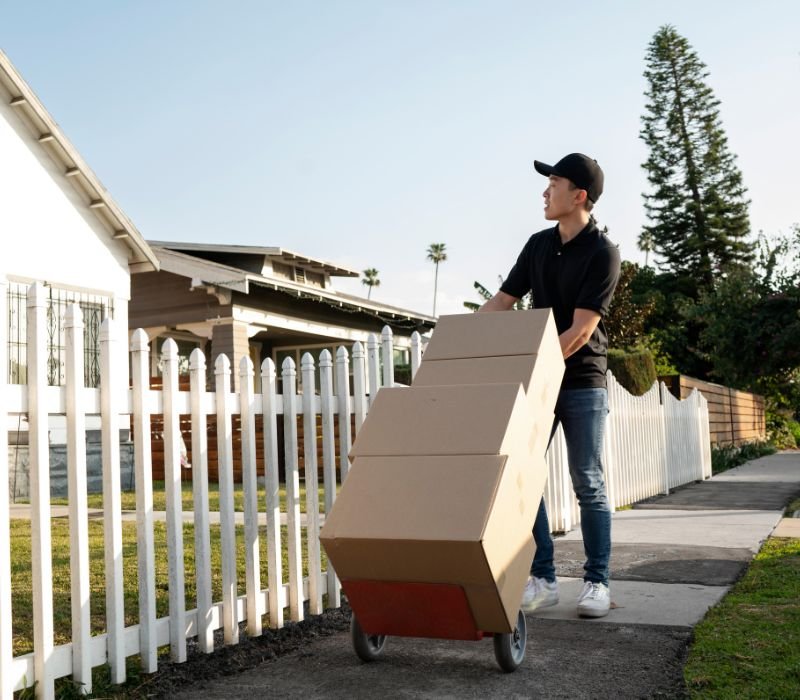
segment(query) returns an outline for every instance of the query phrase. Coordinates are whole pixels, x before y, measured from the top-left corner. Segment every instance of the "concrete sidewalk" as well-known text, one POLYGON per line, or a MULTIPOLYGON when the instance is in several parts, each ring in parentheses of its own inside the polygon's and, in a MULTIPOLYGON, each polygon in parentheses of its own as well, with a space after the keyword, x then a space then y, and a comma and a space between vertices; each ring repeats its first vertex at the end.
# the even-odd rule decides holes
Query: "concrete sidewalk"
POLYGON ((362 665, 354 655, 346 632, 318 640, 301 652, 279 657, 254 668, 220 680, 198 681, 173 697, 233 698, 270 697, 334 698, 345 697, 459 698, 676 697, 681 694, 683 663, 692 628, 738 579, 769 535, 800 536, 800 519, 783 519, 784 508, 800 494, 800 452, 785 452, 756 460, 713 478, 649 500, 614 515, 612 529, 611 591, 614 607, 606 618, 582 620, 576 616, 575 603, 581 581, 584 556, 579 529, 556 539, 556 560, 561 602, 557 606, 529 615, 527 657, 516 673, 504 675, 495 667, 491 644, 391 638, 380 660, 362 665))
MULTIPOLYGON (((800 495, 800 453, 786 452, 755 460, 705 481, 680 488, 668 495, 655 497, 614 515, 612 524, 611 599, 616 606, 608 616, 592 622, 602 624, 642 624, 692 626, 702 619, 709 607, 718 602, 741 575, 766 538, 779 526, 792 527, 792 521, 782 526, 784 509, 792 498, 800 495)), ((558 606, 539 612, 534 616, 546 619, 575 619, 575 600, 580 586, 584 558, 580 528, 558 539, 556 547, 557 569, 561 579, 561 601, 558 606)))

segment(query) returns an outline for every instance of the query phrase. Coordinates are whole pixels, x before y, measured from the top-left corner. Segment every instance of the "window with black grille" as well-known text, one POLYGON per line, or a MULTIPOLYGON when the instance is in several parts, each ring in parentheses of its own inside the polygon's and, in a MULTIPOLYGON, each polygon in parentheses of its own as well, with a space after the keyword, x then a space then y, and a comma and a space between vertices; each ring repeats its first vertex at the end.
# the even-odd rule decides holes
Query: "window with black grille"
MULTIPOLYGON (((104 318, 113 317, 113 303, 110 298, 100 295, 95 295, 47 286, 48 299, 46 329, 48 346, 47 351, 47 364, 48 384, 54 386, 63 385, 65 380, 66 344, 65 321, 67 309, 72 304, 77 303, 82 311, 84 327, 83 337, 84 349, 84 384, 88 387, 98 387, 100 382, 100 328, 104 318)), ((8 287, 8 327, 9 331, 8 348, 9 361, 8 372, 8 382, 14 384, 26 384, 28 374, 27 351, 27 308, 26 299, 29 285, 21 283, 11 283, 8 287)))

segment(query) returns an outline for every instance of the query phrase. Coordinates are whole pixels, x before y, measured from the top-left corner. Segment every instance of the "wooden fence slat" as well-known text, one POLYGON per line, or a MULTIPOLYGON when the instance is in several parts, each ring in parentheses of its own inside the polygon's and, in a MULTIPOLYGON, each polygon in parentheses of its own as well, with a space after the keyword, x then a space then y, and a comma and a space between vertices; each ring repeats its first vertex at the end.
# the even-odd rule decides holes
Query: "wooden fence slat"
POLYGON ((253 637, 261 635, 262 631, 261 611, 259 603, 261 587, 260 568, 260 551, 258 531, 258 491, 256 465, 256 457, 254 375, 253 363, 247 355, 240 360, 239 378, 241 411, 242 477, 244 504, 245 556, 245 574, 247 609, 247 626, 248 634, 253 637))
POLYGON ((283 627, 283 610, 284 606, 283 593, 281 532, 280 515, 277 422, 276 371, 273 360, 269 358, 262 363, 263 422, 264 426, 263 434, 265 462, 265 486, 267 542, 268 592, 269 623, 271 628, 275 629, 283 627))
POLYGON ((185 574, 182 507, 180 418, 177 405, 178 385, 178 347, 175 341, 169 337, 162 346, 164 417, 164 440, 167 550, 169 579, 168 591, 170 626, 170 653, 173 663, 186 661, 186 646, 185 631, 186 621, 185 598, 185 574))
POLYGON ((391 329, 388 325, 383 328, 381 335, 381 347, 383 367, 383 386, 392 387, 394 384, 394 363, 393 334, 391 329))
POLYGON ((31 515, 34 652, 34 669, 37 686, 37 698, 54 698, 54 680, 50 661, 54 647, 53 628, 52 554, 48 430, 47 395, 47 342, 46 315, 47 293, 43 284, 35 283, 29 288, 27 300, 28 401, 29 425, 29 467, 31 515))
POLYGON ((85 417, 80 408, 79 395, 84 383, 83 321, 80 307, 75 303, 68 307, 65 316, 65 341, 66 349, 65 378, 67 430, 67 461, 70 541, 71 616, 72 620, 73 680, 82 684, 84 693, 90 693, 92 689, 92 671, 90 645, 90 586, 87 477, 85 417))
POLYGON ((349 454, 351 447, 351 409, 348 353, 345 347, 340 347, 337 351, 336 358, 338 419, 340 451, 339 459, 340 481, 344 484, 349 468, 349 454))
POLYGON ((296 367, 293 359, 287 356, 282 366, 285 461, 285 477, 288 550, 289 596, 290 617, 292 621, 300 621, 304 619, 303 603, 304 599, 302 562, 300 496, 298 460, 296 367))
POLYGON ((105 550, 106 622, 108 638, 108 659, 111 670, 111 682, 115 684, 124 683, 126 676, 126 657, 124 641, 124 597, 122 527, 121 515, 120 428, 119 410, 121 403, 117 397, 117 391, 122 374, 118 361, 117 338, 117 329, 112 319, 107 318, 102 322, 100 334, 101 368, 100 388, 102 417, 101 426, 103 481, 104 536, 105 550))
MULTIPOLYGON (((10 509, 8 446, 8 432, 0 429, 0 698, 11 698, 14 686, 12 667, 13 661, 12 607, 11 596, 10 525, 9 521, 10 509)), ((0 325, 0 399, 0 425, 6 426, 8 422, 8 344, 8 297, 8 284, 4 276, 0 276, 0 319, 5 319, 0 325)))
POLYGON ((237 599, 236 540, 234 506, 234 484, 232 458, 232 403, 229 391, 231 370, 230 361, 224 354, 220 354, 215 361, 217 447, 218 453, 220 526, 221 548, 223 620, 224 642, 228 645, 238 644, 239 638, 237 599))
POLYGON ((422 338, 418 331, 414 331, 411 336, 411 351, 410 356, 412 381, 415 376, 418 369, 421 363, 422 355, 422 338))
POLYGON ((150 414, 148 410, 146 396, 149 391, 149 340, 144 330, 138 329, 133 334, 131 343, 132 361, 133 437, 134 444, 137 550, 138 566, 140 659, 144 673, 154 673, 157 669, 156 594, 155 589, 155 559, 150 424, 150 414))
POLYGON ((618 400, 619 388, 616 382, 612 380, 612 375, 608 371, 609 413, 604 443, 608 445, 608 452, 610 453, 609 472, 607 481, 608 495, 612 502, 614 510, 621 506, 624 498, 624 476, 625 466, 624 453, 621 448, 622 440, 622 429, 625 423, 625 418, 623 408, 618 400))
POLYGON ((370 333, 368 336, 367 346, 368 380, 368 406, 371 407, 377 395, 380 385, 380 367, 379 344, 376 334, 370 333))
MULTIPOLYGON (((335 398, 333 394, 333 363, 331 353, 326 349, 321 352, 319 365, 320 370, 321 427, 323 448, 324 511, 327 517, 334 504, 337 492, 336 461, 334 418, 335 398)), ((338 608, 341 603, 339 582, 329 561, 327 572, 327 585, 328 607, 338 608)), ((349 424, 349 414, 345 415, 349 424)))
POLYGON ((206 361, 201 349, 195 348, 190 355, 190 383, 192 440, 191 455, 194 523, 197 637, 199 650, 204 653, 211 653, 214 648, 212 617, 213 607, 209 508, 208 473, 208 450, 207 417, 204 411, 206 395, 206 361))
POLYGON ((353 351, 352 355, 353 363, 353 400, 355 420, 355 434, 357 435, 365 419, 368 407, 366 397, 366 385, 365 387, 366 374, 365 355, 363 347, 359 341, 353 344, 353 351))
POLYGON ((315 615, 323 613, 322 594, 321 558, 319 536, 320 523, 319 514, 319 503, 316 418, 315 403, 316 394, 315 381, 315 364, 311 353, 305 353, 301 360, 304 451, 306 461, 304 474, 306 493, 306 539, 307 545, 309 613, 315 615))

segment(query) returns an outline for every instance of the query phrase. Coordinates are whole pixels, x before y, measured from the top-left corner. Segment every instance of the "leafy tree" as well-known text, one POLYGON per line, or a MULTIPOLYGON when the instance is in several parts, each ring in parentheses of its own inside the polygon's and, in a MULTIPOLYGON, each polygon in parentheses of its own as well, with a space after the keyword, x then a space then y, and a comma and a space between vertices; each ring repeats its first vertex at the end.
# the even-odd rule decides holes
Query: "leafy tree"
POLYGON ((687 316, 687 311, 695 302, 696 286, 693 280, 669 273, 659 273, 651 267, 641 268, 630 284, 633 297, 639 305, 652 301, 652 309, 645 322, 643 332, 647 340, 642 342, 653 352, 659 375, 676 372, 703 379, 708 377, 711 366, 698 347, 702 323, 687 316), (672 366, 673 372, 664 371, 666 366, 672 366))
POLYGON ((368 268, 363 271, 362 283, 368 287, 368 300, 370 298, 373 287, 380 286, 379 271, 374 268, 368 268))
POLYGON ((427 259, 433 262, 435 266, 435 280, 433 304, 433 311, 432 315, 436 317, 436 305, 438 289, 438 270, 439 264, 447 259, 446 244, 442 243, 434 243, 429 246, 427 253, 427 259))
MULTIPOLYGON (((476 280, 473 285, 480 297, 485 301, 487 301, 493 297, 492 293, 483 285, 476 280)), ((482 304, 473 302, 466 301, 462 303, 464 307, 474 312, 478 311, 482 304)))
POLYGON ((691 296, 695 299, 700 288, 712 288, 715 274, 730 265, 751 261, 753 246, 747 240, 750 230, 746 192, 734 155, 730 152, 718 109, 720 103, 706 82, 709 72, 689 43, 672 26, 664 25, 656 32, 648 48, 644 75, 648 82, 646 112, 643 116, 640 136, 650 150, 644 165, 652 191, 644 194, 645 207, 650 223, 644 227, 639 243, 643 250, 651 246, 659 258, 662 270, 684 277, 691 285, 691 296))
POLYGON ((622 261, 619 281, 608 314, 604 320, 604 324, 608 334, 610 346, 620 349, 633 347, 643 340, 646 324, 656 305, 656 300, 651 297, 636 297, 633 285, 634 280, 642 270, 637 264, 627 261, 622 261))
POLYGON ((703 325, 698 344, 711 366, 711 375, 724 384, 765 394, 775 406, 789 408, 796 412, 800 409, 800 226, 796 225, 790 234, 781 238, 774 245, 762 237, 756 264, 752 266, 730 266, 712 290, 704 291, 697 303, 686 309, 689 320, 699 320, 703 325))
MULTIPOLYGON (((523 310, 532 308, 532 304, 530 292, 520 299, 513 306, 513 310, 523 310)), ((476 280, 473 285, 482 299, 487 302, 494 295, 483 285, 476 280)), ((478 311, 482 304, 466 301, 463 303, 464 307, 472 311, 478 311)), ((502 287, 503 280, 503 276, 498 276, 499 284, 502 287)))

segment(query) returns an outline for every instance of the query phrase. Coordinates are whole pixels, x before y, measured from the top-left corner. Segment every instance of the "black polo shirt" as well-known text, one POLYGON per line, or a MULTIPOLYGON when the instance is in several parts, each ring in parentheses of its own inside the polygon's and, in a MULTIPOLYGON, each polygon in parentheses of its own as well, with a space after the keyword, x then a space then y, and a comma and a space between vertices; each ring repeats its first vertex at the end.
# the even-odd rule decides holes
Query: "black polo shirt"
POLYGON ((561 242, 558 226, 538 232, 530 237, 501 288, 504 293, 520 299, 531 290, 534 308, 552 308, 559 335, 572 325, 574 310, 580 308, 596 311, 601 315, 601 319, 588 342, 566 360, 566 370, 561 389, 606 387, 606 379, 608 339, 603 320, 608 310, 620 273, 620 257, 618 249, 593 223, 589 223, 577 236, 565 244, 561 242))

